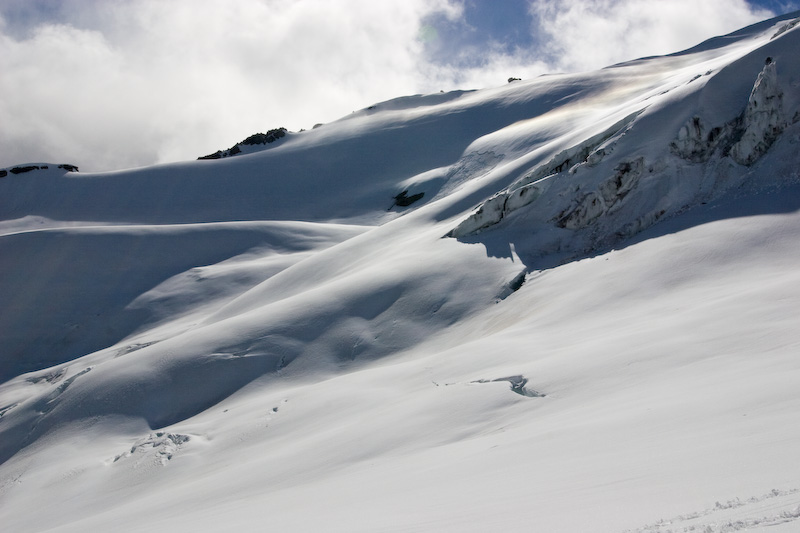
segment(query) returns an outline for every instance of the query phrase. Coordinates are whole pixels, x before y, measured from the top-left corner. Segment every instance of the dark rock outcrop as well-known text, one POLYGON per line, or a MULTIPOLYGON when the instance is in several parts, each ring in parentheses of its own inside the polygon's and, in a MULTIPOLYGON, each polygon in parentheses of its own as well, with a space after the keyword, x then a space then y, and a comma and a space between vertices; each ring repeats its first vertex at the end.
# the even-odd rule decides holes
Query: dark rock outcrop
POLYGON ((19 174, 29 172, 35 170, 39 170, 40 168, 39 166, 33 165, 27 165, 29 166, 24 166, 14 167, 9 170, 13 174, 19 174))
POLYGON ((396 206, 405 207, 410 205, 419 200, 424 196, 424 192, 418 193, 408 196, 408 189, 399 194, 394 197, 395 202, 392 207, 396 206))
MULTIPOLYGON (((6 177, 10 173, 16 175, 30 172, 38 170, 49 170, 51 165, 21 165, 6 169, 0 170, 0 178, 6 177)), ((57 168, 66 170, 68 172, 78 172, 78 167, 70 164, 59 164, 57 168)))
POLYGON ((264 133, 257 133, 250 136, 226 150, 221 150, 205 156, 198 157, 198 160, 203 160, 218 159, 236 155, 242 153, 241 146, 247 146, 264 145, 272 143, 285 136, 288 130, 281 126, 280 128, 272 129, 264 133))

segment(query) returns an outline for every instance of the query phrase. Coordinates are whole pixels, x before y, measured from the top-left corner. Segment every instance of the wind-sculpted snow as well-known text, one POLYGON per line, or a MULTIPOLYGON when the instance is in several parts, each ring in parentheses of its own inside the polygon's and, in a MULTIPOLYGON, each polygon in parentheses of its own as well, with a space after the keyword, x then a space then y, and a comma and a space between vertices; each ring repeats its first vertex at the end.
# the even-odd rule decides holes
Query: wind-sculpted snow
POLYGON ((797 526, 798 438, 800 240, 800 25, 796 14, 762 23, 675 55, 631 61, 596 72, 545 76, 492 89, 412 96, 379 103, 309 131, 288 134, 264 150, 224 158, 99 174, 78 173, 48 163, 20 164, 12 168, 41 167, 0 178, 0 525, 10 531, 174 530, 403 531, 667 531, 693 527, 713 531, 797 526))
POLYGON ((0 380, 7 380, 15 375, 57 364, 111 345, 144 326, 166 318, 173 322, 182 315, 244 291, 304 257, 308 251, 321 249, 364 231, 363 227, 274 222, 152 226, 92 226, 39 229, 35 220, 32 229, 5 234, 0 239, 0 255, 9 259, 0 263, 0 292, 3 296, 2 321, 3 356, 0 360, 0 380))

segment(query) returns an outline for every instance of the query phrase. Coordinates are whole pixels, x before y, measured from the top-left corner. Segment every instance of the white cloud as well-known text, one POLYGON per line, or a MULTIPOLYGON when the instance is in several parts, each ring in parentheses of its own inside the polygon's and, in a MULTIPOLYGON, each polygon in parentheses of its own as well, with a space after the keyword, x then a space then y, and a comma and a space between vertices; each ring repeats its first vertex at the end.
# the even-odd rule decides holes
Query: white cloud
POLYGON ((0 26, 0 166, 36 161, 71 162, 86 170, 103 170, 194 158, 229 146, 255 132, 283 125, 294 130, 335 119, 373 103, 404 94, 499 85, 509 76, 532 77, 546 71, 597 68, 625 59, 673 51, 770 15, 751 12, 743 0, 701 0, 537 1, 530 7, 540 24, 533 29, 544 48, 470 47, 459 51, 480 56, 466 68, 431 59, 420 36, 420 27, 434 12, 451 21, 463 20, 466 7, 461 0, 130 0, 2 0, 0 26))
POLYGON ((685 49, 711 37, 725 34, 774 15, 770 11, 754 8, 743 0, 530 0, 531 29, 536 45, 528 48, 516 48, 511 54, 503 50, 502 42, 483 48, 481 65, 465 67, 461 56, 466 53, 475 54, 479 47, 452 51, 452 60, 446 64, 425 64, 425 78, 448 88, 455 86, 471 88, 497 85, 510 76, 526 78, 553 71, 570 72, 598 69, 613 64, 642 57, 672 53, 685 49))
POLYGON ((410 1, 241 0, 234 2, 206 0, 134 0, 122 3, 72 4, 73 10, 62 9, 47 23, 34 26, 28 32, 0 35, 0 116, 3 165, 33 160, 73 161, 84 168, 104 169, 191 158, 230 145, 252 133, 283 125, 293 130, 334 119, 373 102, 416 91, 422 43, 416 39, 420 20, 434 9, 458 14, 448 2, 410 1))
POLYGON ((774 15, 770 11, 754 9, 743 0, 538 0, 531 2, 531 12, 536 21, 534 30, 546 44, 543 48, 554 67, 567 71, 590 70, 641 57, 667 54, 685 49, 713 36, 725 34, 774 15))

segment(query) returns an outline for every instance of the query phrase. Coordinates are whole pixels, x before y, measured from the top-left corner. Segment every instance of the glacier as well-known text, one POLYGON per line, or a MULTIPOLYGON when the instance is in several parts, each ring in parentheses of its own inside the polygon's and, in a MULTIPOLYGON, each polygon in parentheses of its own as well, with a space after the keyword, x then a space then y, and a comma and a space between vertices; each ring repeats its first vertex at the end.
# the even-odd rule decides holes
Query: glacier
POLYGON ((495 88, 403 97, 376 104, 327 124, 213 159, 86 174, 65 163, 20 163, 0 178, 0 523, 10 532, 170 529, 174 530, 411 531, 795 531, 800 525, 800 358, 800 25, 797 11, 669 55, 634 60, 593 72, 548 75, 495 88))

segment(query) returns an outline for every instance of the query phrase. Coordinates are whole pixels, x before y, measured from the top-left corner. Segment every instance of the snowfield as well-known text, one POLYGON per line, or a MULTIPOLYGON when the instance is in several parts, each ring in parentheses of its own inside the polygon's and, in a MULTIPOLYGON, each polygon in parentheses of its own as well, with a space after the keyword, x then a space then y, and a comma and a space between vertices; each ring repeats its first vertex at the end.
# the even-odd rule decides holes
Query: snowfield
POLYGON ((749 27, 670 56, 640 59, 588 73, 551 75, 484 90, 410 96, 376 104, 332 123, 227 157, 92 175, 45 163, 0 177, 0 524, 4 531, 384 531, 710 532, 800 530, 800 11, 749 27))

